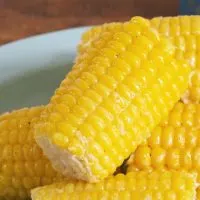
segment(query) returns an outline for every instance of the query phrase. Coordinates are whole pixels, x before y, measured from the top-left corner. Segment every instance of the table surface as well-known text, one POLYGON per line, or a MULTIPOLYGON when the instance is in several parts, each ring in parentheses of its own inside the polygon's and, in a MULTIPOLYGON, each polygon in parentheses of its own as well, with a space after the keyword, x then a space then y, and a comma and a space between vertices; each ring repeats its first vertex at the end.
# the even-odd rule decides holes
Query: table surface
POLYGON ((139 15, 147 17, 161 16, 172 16, 178 14, 179 1, 177 0, 128 0, 0 0, 0 44, 4 44, 14 40, 41 33, 57 30, 86 25, 91 25, 114 21, 122 21, 128 19, 132 16, 139 15))

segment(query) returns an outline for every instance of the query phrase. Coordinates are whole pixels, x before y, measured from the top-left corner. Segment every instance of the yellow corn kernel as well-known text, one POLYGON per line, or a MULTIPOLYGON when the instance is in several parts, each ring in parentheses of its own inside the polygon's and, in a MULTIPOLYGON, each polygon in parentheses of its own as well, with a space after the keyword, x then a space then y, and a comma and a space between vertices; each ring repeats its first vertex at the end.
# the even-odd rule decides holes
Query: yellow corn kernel
POLYGON ((95 40, 93 47, 88 49, 83 59, 81 58, 60 86, 56 91, 53 98, 41 114, 41 120, 35 125, 35 136, 36 140, 55 167, 65 175, 69 174, 79 179, 96 182, 113 173, 116 168, 122 164, 123 160, 129 156, 136 148, 140 144, 148 137, 151 130, 160 122, 162 118, 166 117, 169 111, 179 99, 181 95, 187 87, 190 68, 182 62, 177 62, 173 59, 174 55, 174 47, 168 39, 160 37, 158 33, 150 28, 149 21, 139 17, 135 17, 130 21, 122 24, 120 30, 113 34, 111 38, 107 39, 108 31, 95 40), (110 45, 117 41, 124 46, 123 52, 116 52, 110 45), (109 69, 116 69, 120 70, 123 76, 121 80, 118 80, 114 73, 110 74, 109 69), (92 82, 85 79, 85 73, 90 74, 96 81, 92 82), (107 138, 111 141, 108 146, 101 143, 101 138, 107 138), (104 46, 99 48, 95 43, 99 40, 105 40, 104 46), (92 98, 87 93, 92 91, 102 98, 92 98), (69 113, 63 112, 58 108, 60 104, 65 106, 69 113), (109 117, 108 121, 98 110, 104 110, 109 117), (97 68, 104 67, 103 73, 99 75, 97 68), (102 66, 98 60, 106 60, 107 64, 102 66), (72 93, 71 88, 81 91, 79 94, 72 93), (67 128, 60 129, 58 124, 66 124, 67 128), (77 110, 83 110, 84 115, 80 116, 77 110), (134 47, 128 51, 125 49, 130 45, 134 47), (101 158, 106 158, 110 163, 109 165, 101 158), (127 24, 132 32, 126 31, 127 24), (117 158, 113 153, 117 151, 117 158), (91 51, 96 53, 91 55, 91 51), (87 62, 87 65, 81 65, 87 62))
POLYGON ((154 129, 150 137, 145 144, 139 146, 133 154, 129 162, 128 172, 136 169, 140 170, 157 169, 165 169, 182 170, 190 172, 196 172, 198 175, 198 182, 200 182, 200 127, 199 114, 200 104, 184 104, 179 102, 175 106, 169 115, 165 123, 158 126, 154 129), (180 116, 176 119, 176 113, 180 113, 180 116), (173 121, 170 119, 173 118, 173 121))
POLYGON ((33 125, 39 118, 41 111, 45 108, 42 106, 40 107, 29 108, 31 109, 26 108, 1 115, 0 118, 0 198, 11 199, 25 199, 30 196, 30 189, 40 186, 44 185, 44 178, 49 179, 49 183, 53 183, 57 180, 63 179, 63 177, 56 172, 52 167, 50 163, 47 159, 43 154, 41 150, 36 143, 34 139, 32 129, 33 125))
POLYGON ((167 171, 161 171, 145 172, 142 171, 138 172, 131 172, 125 175, 119 174, 116 176, 108 178, 103 181, 96 184, 87 183, 83 182, 72 182, 70 183, 62 182, 34 189, 31 193, 32 200, 50 200, 48 199, 61 200, 76 200, 101 199, 108 200, 112 199, 121 200, 129 200, 133 199, 137 200, 152 199, 179 200, 188 200, 195 199, 196 193, 195 174, 191 174, 183 172, 167 171))

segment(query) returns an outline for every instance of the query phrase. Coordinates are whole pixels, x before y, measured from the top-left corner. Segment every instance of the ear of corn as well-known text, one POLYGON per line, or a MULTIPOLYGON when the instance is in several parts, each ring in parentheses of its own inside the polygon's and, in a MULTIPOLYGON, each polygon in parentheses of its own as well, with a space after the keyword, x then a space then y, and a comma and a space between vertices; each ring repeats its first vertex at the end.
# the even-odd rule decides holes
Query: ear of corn
POLYGON ((128 171, 135 171, 136 169, 143 170, 172 169, 176 170, 192 172, 196 172, 198 175, 198 181, 200 184, 200 119, 200 104, 190 104, 186 105, 182 103, 178 103, 174 108, 169 115, 168 119, 161 125, 156 127, 149 138, 146 143, 138 147, 129 161, 128 171))
POLYGON ((196 195, 195 175, 182 172, 156 171, 150 173, 144 172, 131 172, 126 175, 120 174, 114 177, 111 177, 103 181, 96 184, 87 183, 83 182, 74 182, 69 183, 63 182, 35 189, 32 192, 32 200, 49 200, 51 199, 56 200, 73 200, 77 199, 86 200, 98 200, 100 199, 109 200, 113 199, 118 200, 139 200, 150 199, 154 200, 158 199, 173 200, 194 200, 196 195))
POLYGON ((149 24, 149 21, 142 18, 136 17, 129 22, 123 23, 118 31, 114 34, 108 30, 94 41, 91 48, 88 48, 87 52, 79 58, 73 69, 66 77, 56 91, 50 102, 41 114, 40 122, 35 125, 35 138, 37 142, 51 161, 56 169, 66 175, 72 174, 76 178, 93 182, 101 180, 114 172, 116 168, 122 164, 123 160, 129 156, 132 151, 149 136, 151 130, 165 117, 187 87, 188 81, 188 76, 190 71, 189 67, 182 62, 177 62, 173 60, 174 54, 174 47, 168 39, 161 38, 156 31, 152 30, 149 24))
POLYGON ((39 115, 44 108, 43 106, 29 109, 23 109, 9 113, 1 115, 0 118, 0 199, 4 197, 6 199, 26 199, 29 195, 30 189, 47 184, 53 183, 56 180, 61 180, 61 176, 57 172, 53 170, 50 163, 43 154, 41 150, 36 143, 34 139, 32 129, 32 125, 39 119, 39 115))
MULTIPOLYGON (((157 17, 150 20, 151 26, 157 30, 161 35, 169 37, 174 45, 176 46, 176 58, 179 59, 183 59, 183 58, 187 60, 192 69, 188 91, 182 96, 182 101, 185 103, 193 102, 194 103, 200 103, 200 16, 179 16, 177 17, 157 17)), ((106 24, 102 26, 98 26, 90 29, 83 35, 82 40, 79 46, 78 50, 80 55, 86 51, 88 47, 92 45, 92 41, 100 34, 109 30, 113 32, 119 27, 121 23, 109 23, 111 24, 106 24)))

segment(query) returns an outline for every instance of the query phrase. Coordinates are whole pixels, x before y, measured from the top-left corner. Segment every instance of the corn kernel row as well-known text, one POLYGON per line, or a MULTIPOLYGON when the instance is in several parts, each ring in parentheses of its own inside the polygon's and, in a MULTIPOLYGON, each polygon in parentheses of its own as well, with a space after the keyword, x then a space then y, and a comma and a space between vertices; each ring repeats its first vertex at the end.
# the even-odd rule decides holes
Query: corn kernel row
POLYGON ((183 61, 177 62, 174 59, 174 47, 168 39, 160 37, 158 33, 152 29, 148 20, 136 17, 130 21, 123 23, 115 33, 111 31, 107 30, 94 40, 91 48, 89 47, 86 53, 80 56, 72 70, 66 77, 56 91, 50 102, 41 114, 41 118, 35 129, 35 137, 37 142, 51 161, 56 169, 66 175, 72 174, 76 178, 94 182, 98 181, 113 173, 118 166, 135 150, 137 146, 149 136, 151 130, 167 115, 169 111, 178 100, 187 87, 190 68, 183 61), (160 98, 156 98, 159 93, 160 98))
POLYGON ((50 162, 48 160, 43 154, 41 150, 36 143, 33 136, 33 125, 39 118, 41 112, 44 108, 42 105, 41 107, 27 108, 19 110, 4 114, 0 116, 0 199, 4 197, 6 199, 24 199, 30 196, 30 190, 33 188, 44 185, 53 183, 64 178, 56 172, 52 167, 50 162))

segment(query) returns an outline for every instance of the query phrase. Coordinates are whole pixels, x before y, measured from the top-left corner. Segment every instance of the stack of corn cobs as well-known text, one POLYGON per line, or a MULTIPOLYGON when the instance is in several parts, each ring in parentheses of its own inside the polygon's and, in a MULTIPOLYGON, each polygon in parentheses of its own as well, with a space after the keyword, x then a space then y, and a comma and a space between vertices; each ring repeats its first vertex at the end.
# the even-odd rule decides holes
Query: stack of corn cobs
POLYGON ((200 192, 198 188, 200 181, 200 26, 200 16, 181 16, 164 18, 160 17, 149 20, 139 17, 135 17, 125 23, 112 23, 95 27, 83 34, 75 64, 55 92, 48 105, 31 108, 27 108, 0 115, 0 197, 7 199, 24 199, 30 197, 34 200, 150 200, 189 200, 200 199, 200 192))

